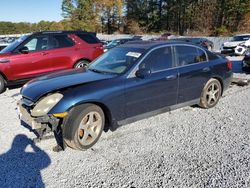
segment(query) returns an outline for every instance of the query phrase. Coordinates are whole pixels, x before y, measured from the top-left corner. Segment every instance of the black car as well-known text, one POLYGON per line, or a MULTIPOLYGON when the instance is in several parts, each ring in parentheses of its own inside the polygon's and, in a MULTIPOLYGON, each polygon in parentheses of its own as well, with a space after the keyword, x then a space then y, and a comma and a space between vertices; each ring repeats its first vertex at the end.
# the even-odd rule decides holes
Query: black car
POLYGON ((248 72, 250 72, 250 50, 248 50, 245 54, 243 61, 243 71, 248 72))
POLYGON ((177 40, 186 42, 190 42, 194 44, 199 45, 209 50, 210 51, 212 51, 214 47, 214 46, 213 42, 205 38, 200 38, 192 37, 188 38, 185 37, 181 38, 177 38, 172 40, 177 40))
POLYGON ((65 143, 72 148, 82 150, 90 148, 97 142, 103 131, 114 130, 120 126, 126 124, 154 115, 185 106, 197 104, 204 108, 210 108, 215 106, 218 102, 221 96, 228 87, 231 81, 232 75, 232 63, 225 58, 208 51, 201 47, 190 43, 178 42, 161 42, 143 41, 128 43, 115 48, 109 51, 93 62, 89 67, 75 70, 60 72, 35 79, 26 84, 21 91, 22 98, 19 102, 20 117, 39 133, 39 139, 53 130, 59 143, 63 149, 65 143))

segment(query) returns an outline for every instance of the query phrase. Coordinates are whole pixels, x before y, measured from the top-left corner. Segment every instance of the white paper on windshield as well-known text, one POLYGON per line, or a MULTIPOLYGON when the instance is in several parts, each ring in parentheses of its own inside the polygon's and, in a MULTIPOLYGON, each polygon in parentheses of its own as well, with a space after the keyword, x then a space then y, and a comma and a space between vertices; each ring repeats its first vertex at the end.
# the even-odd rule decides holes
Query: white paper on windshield
POLYGON ((127 56, 136 57, 134 58, 139 58, 141 55, 141 53, 135 52, 129 52, 125 55, 127 56))

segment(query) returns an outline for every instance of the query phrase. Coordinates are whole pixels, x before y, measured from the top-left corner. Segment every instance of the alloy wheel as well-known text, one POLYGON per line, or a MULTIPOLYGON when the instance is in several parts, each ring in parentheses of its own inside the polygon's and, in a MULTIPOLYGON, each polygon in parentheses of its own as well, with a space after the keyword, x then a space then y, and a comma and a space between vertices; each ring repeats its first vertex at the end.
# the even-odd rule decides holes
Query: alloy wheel
POLYGON ((98 137, 102 128, 102 120, 101 115, 97 112, 91 112, 86 115, 85 115, 80 123, 78 130, 78 140, 83 146, 87 146, 93 143, 98 137))
POLYGON ((78 63, 77 64, 75 67, 76 68, 83 68, 87 67, 88 63, 87 63, 83 61, 82 61, 78 63))
POLYGON ((211 83, 211 84, 208 88, 206 94, 206 98, 208 105, 212 106, 213 105, 219 100, 220 96, 220 87, 217 83, 213 82, 215 83, 211 83))

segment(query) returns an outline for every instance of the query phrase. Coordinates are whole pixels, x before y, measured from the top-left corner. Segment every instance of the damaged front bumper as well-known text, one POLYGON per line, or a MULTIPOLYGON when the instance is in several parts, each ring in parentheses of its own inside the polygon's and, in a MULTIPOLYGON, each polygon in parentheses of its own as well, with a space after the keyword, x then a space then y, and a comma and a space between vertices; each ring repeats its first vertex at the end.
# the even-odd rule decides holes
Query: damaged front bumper
POLYGON ((18 100, 17 106, 19 118, 22 121, 26 124, 25 127, 27 127, 30 131, 34 132, 37 137, 36 141, 38 141, 53 137, 55 136, 48 136, 48 134, 52 132, 56 133, 61 122, 61 118, 57 118, 52 115, 47 115, 40 117, 32 117, 30 111, 29 107, 24 104, 22 100, 20 100, 19 102, 18 100))

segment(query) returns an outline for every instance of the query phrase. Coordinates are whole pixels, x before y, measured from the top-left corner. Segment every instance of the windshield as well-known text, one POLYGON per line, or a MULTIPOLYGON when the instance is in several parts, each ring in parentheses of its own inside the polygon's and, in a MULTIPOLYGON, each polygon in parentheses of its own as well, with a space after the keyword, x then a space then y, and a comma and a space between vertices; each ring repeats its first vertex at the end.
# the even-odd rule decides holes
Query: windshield
POLYGON ((233 40, 231 41, 245 41, 250 39, 250 35, 245 35, 241 36, 237 36, 233 37, 233 40))
POLYGON ((0 52, 1 53, 10 53, 11 52, 17 47, 25 40, 31 35, 25 35, 21 37, 16 40, 10 44, 5 48, 1 51, 0 52))
POLYGON ((103 54, 100 58, 99 58, 92 63, 90 64, 89 69, 96 72, 105 73, 121 74, 123 73, 131 67, 138 59, 143 54, 144 50, 145 49, 129 48, 115 48, 103 54))

